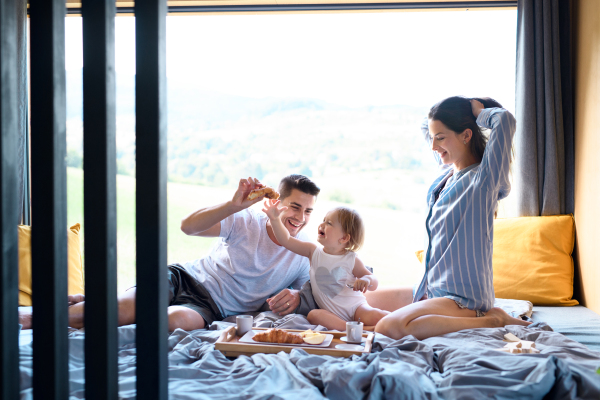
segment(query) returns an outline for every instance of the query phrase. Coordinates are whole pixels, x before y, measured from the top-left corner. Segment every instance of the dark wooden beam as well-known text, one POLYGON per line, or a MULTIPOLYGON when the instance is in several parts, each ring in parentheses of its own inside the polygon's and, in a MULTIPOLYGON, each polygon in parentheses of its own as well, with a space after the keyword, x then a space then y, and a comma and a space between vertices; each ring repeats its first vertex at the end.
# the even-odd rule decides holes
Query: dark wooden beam
MULTIPOLYGON (((186 5, 180 2, 175 5, 168 5, 168 14, 184 14, 242 12, 298 12, 321 11, 357 11, 380 10, 424 10, 449 9, 482 9, 491 8, 495 9, 502 8, 516 8, 518 2, 514 0, 504 1, 454 1, 440 2, 432 1, 389 3, 366 2, 362 3, 328 3, 324 2, 320 4, 254 4, 232 5, 186 5)), ((130 14, 134 12, 134 8, 128 5, 117 7, 117 14, 130 14)), ((70 15, 81 15, 81 9, 77 7, 69 7, 67 11, 70 15)))
POLYGON ((167 246, 166 185, 167 181, 166 100, 166 20, 167 5, 165 0, 148 0, 135 2, 136 30, 136 210, 137 266, 136 320, 137 362, 137 397, 141 399, 167 399, 167 339, 168 335, 167 314, 167 246))
POLYGON ((0 151, 2 155, 0 163, 0 196, 1 200, 0 223, 0 240, 1 244, 0 273, 0 399, 18 399, 20 376, 19 370, 18 323, 18 242, 17 226, 19 222, 20 210, 17 192, 18 173, 20 165, 20 158, 17 149, 18 130, 17 111, 17 10, 15 0, 0 0, 0 151))
POLYGON ((33 390, 35 399, 68 399, 69 387, 68 373, 67 308, 67 237, 66 214, 66 106, 65 83, 65 20, 66 10, 64 0, 30 0, 31 100, 31 162, 32 204, 32 289, 33 311, 33 390))
POLYGON ((116 177, 116 143, 115 24, 115 0, 83 0, 82 7, 83 55, 84 167, 84 223, 86 235, 85 246, 85 289, 86 293, 85 312, 85 369, 86 399, 110 400, 118 398, 117 327, 116 177))

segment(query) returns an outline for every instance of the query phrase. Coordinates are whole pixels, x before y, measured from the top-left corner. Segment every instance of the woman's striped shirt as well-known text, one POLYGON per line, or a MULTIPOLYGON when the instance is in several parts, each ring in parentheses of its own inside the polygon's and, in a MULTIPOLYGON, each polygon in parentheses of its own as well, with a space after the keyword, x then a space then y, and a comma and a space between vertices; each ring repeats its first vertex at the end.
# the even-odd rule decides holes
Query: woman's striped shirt
MULTIPOLYGON (((477 118, 477 125, 491 129, 490 136, 481 162, 468 167, 455 174, 452 166, 445 166, 443 172, 431 185, 427 197, 429 212, 426 220, 427 246, 425 263, 426 269, 425 276, 414 294, 413 302, 420 300, 427 294, 428 298, 446 297, 456 301, 468 309, 486 312, 493 307, 494 297, 492 261, 493 243, 493 222, 498 200, 505 198, 510 193, 509 171, 512 143, 516 125, 515 118, 503 108, 489 108, 483 110, 477 118)), ((430 145, 432 139, 429 134, 426 120, 421 130, 430 145)), ((436 158, 441 165, 440 157, 434 152, 436 158)))

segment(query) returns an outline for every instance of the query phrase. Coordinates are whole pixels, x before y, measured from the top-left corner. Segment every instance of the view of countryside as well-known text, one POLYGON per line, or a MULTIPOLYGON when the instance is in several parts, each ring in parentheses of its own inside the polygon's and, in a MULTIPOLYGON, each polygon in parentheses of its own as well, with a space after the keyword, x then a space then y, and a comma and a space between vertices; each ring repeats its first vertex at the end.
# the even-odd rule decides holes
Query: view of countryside
MULTIPOLYGON (((303 229, 316 240, 316 226, 330 208, 342 204, 356 208, 364 218, 367 230, 366 241, 358 256, 373 269, 383 285, 413 285, 421 279, 423 271, 414 255, 425 243, 426 192, 438 169, 418 129, 432 104, 450 95, 493 96, 512 111, 514 103, 514 80, 516 12, 438 12, 424 24, 423 13, 316 14, 167 17, 168 123, 168 262, 182 262, 205 256, 215 239, 188 237, 180 231, 180 219, 195 210, 231 199, 241 177, 256 176, 264 183, 275 187, 283 176, 297 172, 311 177, 322 189, 310 224, 303 229)), ((117 126, 118 282, 119 291, 135 284, 135 71, 134 46, 135 20, 131 17, 118 17, 117 22, 117 126)), ((83 224, 81 19, 67 18, 67 72, 68 222, 83 224)))

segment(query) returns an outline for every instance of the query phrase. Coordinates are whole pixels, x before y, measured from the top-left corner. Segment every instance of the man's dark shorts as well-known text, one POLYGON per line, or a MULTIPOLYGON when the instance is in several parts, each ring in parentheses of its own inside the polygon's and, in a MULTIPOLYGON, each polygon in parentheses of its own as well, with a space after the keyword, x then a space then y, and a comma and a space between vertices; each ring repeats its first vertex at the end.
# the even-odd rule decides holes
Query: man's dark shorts
POLYGON ((202 316, 205 321, 206 328, 214 321, 221 321, 223 318, 218 307, 210 294, 203 285, 192 276, 179 264, 173 264, 168 266, 169 293, 169 306, 181 306, 186 307, 195 311, 202 316))

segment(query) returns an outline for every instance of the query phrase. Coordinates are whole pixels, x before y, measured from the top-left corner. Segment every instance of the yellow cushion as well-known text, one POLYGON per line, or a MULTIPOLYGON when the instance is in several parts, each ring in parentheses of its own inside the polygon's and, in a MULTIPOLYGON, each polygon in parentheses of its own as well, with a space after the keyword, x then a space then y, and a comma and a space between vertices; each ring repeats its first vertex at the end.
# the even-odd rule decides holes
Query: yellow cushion
MULTIPOLYGON (((19 306, 32 306, 32 301, 31 295, 32 291, 31 254, 31 226, 21 225, 18 228, 19 252, 19 306)), ((70 228, 67 232, 67 243, 68 249, 67 253, 68 261, 68 295, 84 293, 84 282, 79 232, 81 224, 77 223, 70 228)))
MULTIPOLYGON (((574 267, 571 255, 574 247, 574 223, 571 215, 540 217, 525 217, 495 220, 494 229, 493 279, 496 298, 530 300, 534 305, 553 306, 573 306, 579 304, 577 300, 572 299, 574 267)), ((415 253, 421 263, 426 254, 422 249, 415 253)))
POLYGON ((560 215, 540 217, 525 217, 496 220, 494 226, 494 252, 493 256, 494 286, 496 297, 501 298, 528 300, 535 305, 552 306, 571 306, 579 304, 577 300, 572 299, 573 291, 574 263, 571 256, 574 245, 574 223, 572 215, 560 215))

